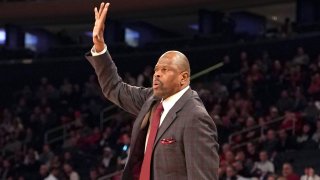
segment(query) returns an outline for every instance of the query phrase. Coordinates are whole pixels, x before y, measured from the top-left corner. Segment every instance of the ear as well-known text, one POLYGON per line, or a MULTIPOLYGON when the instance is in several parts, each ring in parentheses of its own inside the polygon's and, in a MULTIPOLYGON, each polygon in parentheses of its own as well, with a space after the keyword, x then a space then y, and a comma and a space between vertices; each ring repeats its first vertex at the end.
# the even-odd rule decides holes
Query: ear
POLYGON ((180 83, 182 86, 186 84, 189 80, 189 73, 186 71, 185 71, 181 73, 181 78, 180 83))

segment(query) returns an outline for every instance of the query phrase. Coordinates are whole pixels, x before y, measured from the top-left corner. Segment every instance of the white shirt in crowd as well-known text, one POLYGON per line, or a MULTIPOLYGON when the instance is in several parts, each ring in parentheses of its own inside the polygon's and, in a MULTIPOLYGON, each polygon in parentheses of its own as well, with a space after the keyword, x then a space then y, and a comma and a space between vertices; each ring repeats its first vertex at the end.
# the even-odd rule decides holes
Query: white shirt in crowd
POLYGON ((45 180, 57 180, 59 179, 54 176, 55 175, 50 174, 49 176, 44 179, 45 180))
POLYGON ((254 164, 253 170, 254 170, 258 169, 262 171, 263 175, 265 173, 271 172, 269 173, 274 173, 275 170, 274 165, 273 163, 268 160, 263 162, 262 161, 256 162, 254 164))
POLYGON ((77 172, 73 171, 74 172, 71 172, 70 176, 70 180, 80 180, 80 178, 77 172))
POLYGON ((320 180, 320 177, 318 175, 310 176, 304 175, 302 176, 301 176, 300 180, 320 180))

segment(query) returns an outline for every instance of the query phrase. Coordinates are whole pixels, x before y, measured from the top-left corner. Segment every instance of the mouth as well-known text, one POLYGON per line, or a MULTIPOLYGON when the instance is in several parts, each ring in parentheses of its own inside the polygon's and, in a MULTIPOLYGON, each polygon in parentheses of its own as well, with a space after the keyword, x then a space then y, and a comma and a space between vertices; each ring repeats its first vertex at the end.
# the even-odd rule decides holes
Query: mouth
POLYGON ((155 80, 153 83, 153 89, 157 89, 160 85, 160 81, 155 80))

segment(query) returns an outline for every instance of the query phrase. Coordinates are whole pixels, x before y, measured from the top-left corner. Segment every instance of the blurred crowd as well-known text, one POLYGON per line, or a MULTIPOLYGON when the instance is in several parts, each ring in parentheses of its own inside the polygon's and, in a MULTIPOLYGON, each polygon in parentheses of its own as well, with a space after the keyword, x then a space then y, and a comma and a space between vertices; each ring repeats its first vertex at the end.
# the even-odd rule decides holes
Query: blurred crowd
MULTIPOLYGON (((216 71, 213 78, 201 78, 191 83, 192 88, 198 92, 218 128, 219 142, 221 146, 219 176, 220 180, 243 179, 275 179, 304 180, 319 179, 320 167, 305 165, 303 173, 295 171, 295 162, 287 161, 276 161, 279 154, 289 152, 318 151, 320 146, 320 56, 310 57, 305 51, 303 47, 298 47, 295 55, 286 59, 271 58, 267 51, 258 57, 252 57, 245 51, 241 52, 238 57, 224 56, 223 60, 224 66, 216 71), (237 134, 233 132, 244 132, 237 134)), ((61 179, 89 179, 94 180, 107 174, 121 170, 124 166, 130 147, 130 136, 132 124, 134 117, 120 110, 107 115, 112 119, 100 127, 100 113, 103 109, 111 104, 104 99, 94 74, 84 82, 78 82, 64 79, 59 82, 51 82, 47 77, 42 77, 36 85, 25 84, 23 88, 12 92, 14 96, 11 107, 0 107, 0 179, 21 180, 34 179, 44 179, 48 180, 61 179), (63 125, 68 125, 67 131, 68 135, 62 142, 46 144, 44 138, 46 132, 51 129, 63 125)), ((143 72, 136 77, 132 76, 130 72, 124 73, 123 80, 133 85, 151 87, 152 67, 147 66, 143 72)))
POLYGON ((298 47, 296 53, 293 57, 286 59, 271 58, 266 52, 258 58, 251 59, 247 53, 243 51, 238 59, 231 59, 227 54, 224 58, 225 65, 215 81, 209 84, 206 90, 200 85, 198 91, 203 98, 208 109, 211 109, 211 114, 218 127, 222 147, 220 154, 220 161, 219 175, 220 179, 286 179, 293 180, 303 178, 320 178, 314 173, 320 170, 320 163, 315 167, 300 163, 308 162, 308 159, 302 162, 298 162, 293 159, 283 159, 279 162, 279 154, 290 152, 302 153, 307 151, 319 152, 320 144, 319 138, 320 130, 320 56, 315 57, 310 57, 305 51, 303 47, 298 47), (304 174, 294 172, 294 165, 305 166, 304 174))

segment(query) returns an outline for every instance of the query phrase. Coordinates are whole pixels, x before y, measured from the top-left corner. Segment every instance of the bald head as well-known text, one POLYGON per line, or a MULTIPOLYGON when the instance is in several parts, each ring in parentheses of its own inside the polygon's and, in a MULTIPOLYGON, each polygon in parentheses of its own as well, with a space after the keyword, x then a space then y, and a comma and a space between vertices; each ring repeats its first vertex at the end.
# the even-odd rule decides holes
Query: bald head
POLYGON ((187 58, 184 54, 179 51, 173 50, 172 50, 165 52, 160 58, 160 59, 164 57, 166 57, 172 60, 174 64, 176 64, 181 72, 183 71, 187 71, 190 76, 190 67, 189 62, 187 58))

